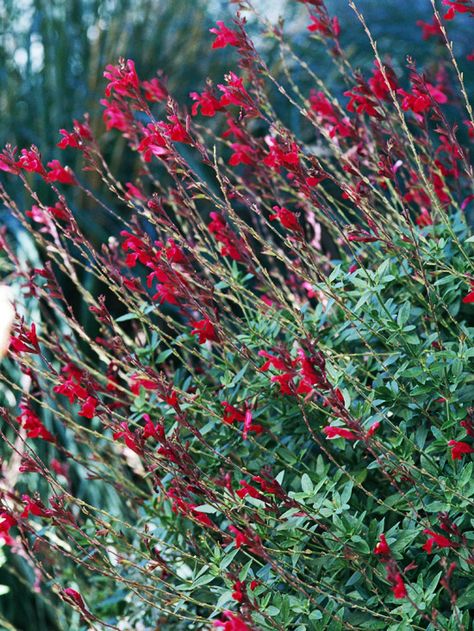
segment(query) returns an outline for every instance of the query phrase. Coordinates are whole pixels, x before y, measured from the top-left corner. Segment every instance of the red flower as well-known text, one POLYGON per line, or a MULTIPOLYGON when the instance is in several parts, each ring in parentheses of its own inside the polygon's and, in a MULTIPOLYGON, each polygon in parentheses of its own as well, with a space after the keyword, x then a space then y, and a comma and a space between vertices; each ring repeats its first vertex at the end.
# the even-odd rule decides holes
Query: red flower
POLYGON ((15 151, 6 149, 0 153, 0 170, 17 175, 19 174, 20 168, 19 163, 15 161, 14 156, 15 151))
POLYGON ((4 511, 0 513, 0 538, 8 545, 12 545, 14 541, 10 535, 9 530, 13 527, 17 525, 17 521, 15 517, 4 511))
POLYGON ((82 597, 79 592, 78 592, 72 588, 67 588, 63 590, 63 594, 66 596, 83 611, 86 609, 85 604, 82 597))
POLYGON ((270 153, 263 160, 264 164, 273 168, 278 169, 281 167, 285 167, 288 169, 297 166, 299 163, 299 158, 298 147, 296 143, 292 143, 289 148, 289 150, 281 148, 274 137, 269 136, 265 138, 266 142, 270 149, 270 153))
POLYGON ((176 115, 169 115, 168 119, 170 123, 163 122, 159 123, 160 126, 167 135, 171 141, 177 142, 188 143, 190 142, 190 137, 184 125, 180 121, 176 115))
MULTIPOLYGON (((352 132, 352 128, 349 118, 346 117, 342 118, 330 102, 324 93, 320 91, 311 90, 310 98, 311 108, 318 116, 319 120, 327 129, 331 138, 338 135, 342 138, 350 136, 352 132)), ((308 182, 307 182, 310 187, 312 185, 308 182)))
POLYGON ((239 530, 235 527, 235 526, 231 525, 229 527, 229 531, 234 535, 235 539, 235 544, 236 548, 240 548, 242 545, 246 545, 250 544, 250 540, 248 538, 245 533, 239 530))
POLYGON ((308 31, 321 33, 324 36, 329 37, 333 37, 337 38, 340 34, 340 26, 339 21, 337 17, 330 19, 329 17, 325 16, 319 18, 314 15, 310 15, 311 23, 307 28, 308 31))
POLYGON ((10 344, 9 348, 14 352, 28 352, 32 353, 37 351, 32 350, 29 346, 19 339, 12 336, 10 339, 10 344))
POLYGON ((207 527, 211 527, 211 529, 214 525, 212 521, 207 514, 204 513, 195 508, 195 506, 191 505, 190 504, 190 508, 192 517, 203 525, 207 527))
POLYGON ((434 101, 438 103, 443 104, 447 102, 447 96, 442 91, 439 86, 434 86, 427 82, 424 86, 425 90, 421 90, 419 87, 414 87, 412 93, 409 93, 402 89, 398 89, 397 91, 403 98, 402 103, 402 107, 405 111, 410 110, 417 114, 422 113, 428 110, 432 107, 434 101))
POLYGON ((140 388, 142 387, 146 390, 157 390, 159 387, 158 383, 154 380, 148 379, 145 377, 141 377, 137 374, 133 374, 130 378, 131 382, 131 392, 136 395, 140 395, 140 388))
POLYGON ((276 370, 285 371, 289 371, 291 367, 283 358, 279 358, 270 354, 266 351, 260 350, 257 355, 267 358, 267 361, 261 366, 260 371, 267 371, 272 367, 276 370))
POLYGON ((206 90, 200 94, 196 92, 191 92, 190 96, 195 102, 192 107, 192 115, 194 116, 198 114, 199 107, 201 110, 201 115, 209 117, 213 117, 217 111, 224 109, 219 99, 212 94, 209 90, 206 90))
POLYGON ((377 118, 381 118, 381 115, 376 108, 378 104, 373 98, 367 87, 363 85, 359 85, 351 90, 344 92, 344 96, 351 97, 347 106, 348 111, 360 114, 366 113, 369 116, 377 118))
POLYGON ((243 109, 248 116, 257 116, 257 111, 254 102, 249 94, 243 85, 243 79, 238 77, 232 70, 228 75, 225 76, 227 84, 218 84, 218 88, 223 94, 219 102, 220 107, 224 107, 228 105, 235 105, 243 109))
POLYGON ((326 96, 322 91, 316 91, 312 88, 310 96, 311 109, 315 111, 319 115, 325 119, 331 122, 337 122, 337 118, 335 109, 326 96))
POLYGON ((274 495, 280 495, 284 492, 282 488, 276 480, 272 479, 265 479, 258 475, 252 476, 252 481, 256 482, 260 485, 263 492, 268 493, 274 495))
POLYGON ((157 124, 150 123, 143 130, 143 135, 142 139, 137 147, 137 151, 143 154, 145 162, 150 162, 153 156, 158 157, 158 158, 169 153, 168 143, 165 137, 162 133, 161 127, 157 124))
POLYGON ((146 201, 146 198, 142 191, 136 186, 132 183, 130 182, 126 182, 125 185, 127 189, 127 191, 125 195, 126 199, 130 200, 131 199, 138 199, 142 201, 146 201))
POLYGON ((328 439, 339 438, 343 438, 349 440, 357 440, 358 438, 353 432, 345 428, 332 426, 327 426, 322 429, 328 439))
POLYGON ((62 382, 62 383, 54 387, 53 391, 68 397, 70 403, 74 403, 76 399, 83 400, 87 398, 88 394, 87 390, 75 381, 73 377, 70 377, 62 382))
POLYGON ((374 554, 379 555, 383 557, 390 557, 391 555, 391 550, 387 543, 386 538, 384 534, 380 534, 379 541, 376 545, 374 549, 374 554))
POLYGON ((376 422, 372 424, 368 431, 367 430, 366 436, 369 437, 373 436, 378 430, 380 426, 380 422, 378 421, 377 421, 376 422))
POLYGON ((245 417, 245 414, 233 406, 228 403, 227 401, 223 401, 222 404, 224 407, 224 413, 223 422, 228 424, 232 424, 236 421, 243 422, 245 417))
POLYGON ((452 440, 447 443, 451 448, 451 454, 452 460, 460 460, 464 455, 474 453, 474 449, 468 444, 464 442, 452 440))
POLYGON ((416 25, 422 29, 422 36, 423 40, 427 40, 432 37, 442 37, 442 32, 441 27, 439 23, 435 17, 434 17, 431 24, 420 20, 416 21, 416 25))
POLYGON ((69 167, 63 167, 58 160, 53 160, 47 163, 47 165, 51 170, 45 175, 45 180, 51 183, 56 182, 72 185, 76 184, 76 180, 74 175, 72 171, 69 167))
POLYGON ((258 354, 268 359, 259 370, 266 371, 272 367, 276 370, 283 371, 282 375, 271 376, 271 381, 278 383, 281 393, 288 395, 296 395, 296 386, 293 379, 296 377, 295 362, 289 358, 287 360, 280 357, 276 357, 265 351, 261 350, 258 354))
POLYGON ((118 65, 107 65, 104 73, 104 77, 109 80, 104 94, 109 97, 113 91, 118 95, 133 98, 137 97, 139 90, 139 81, 136 72, 134 62, 130 59, 125 62, 125 60, 121 59, 118 65))
POLYGON ((40 438, 49 442, 55 442, 55 439, 52 434, 48 431, 39 418, 26 404, 21 402, 19 406, 22 412, 16 419, 19 424, 26 430, 26 433, 29 438, 40 438))
POLYGON ((55 206, 48 206, 47 211, 57 219, 65 221, 69 220, 70 216, 69 212, 65 206, 62 202, 56 202, 55 206))
POLYGON ((232 143, 231 147, 234 153, 231 156, 228 163, 232 166, 236 166, 239 164, 254 165, 256 160, 256 151, 250 146, 246 144, 238 143, 232 143))
POLYGON ((42 517, 52 517, 53 511, 45 508, 42 502, 33 499, 27 494, 22 495, 22 499, 25 504, 25 507, 21 515, 22 518, 27 518, 30 513, 35 516, 42 517))
POLYGON ((416 224, 420 227, 427 227, 431 225, 433 225, 433 220, 428 210, 424 207, 422 207, 420 214, 416 219, 416 224))
POLYGON ((380 557, 380 561, 385 565, 387 578, 391 585, 392 591, 396 599, 405 598, 407 595, 406 588, 396 562, 392 557, 392 553, 390 548, 388 545, 384 534, 381 534, 378 542, 373 552, 380 557))
POLYGON ((225 631, 252 631, 252 629, 239 617, 231 611, 226 610, 222 613, 227 619, 227 621, 217 620, 213 623, 215 627, 221 628, 225 631))
POLYGON ((158 423, 154 425, 149 415, 144 413, 145 422, 146 420, 145 426, 143 430, 143 439, 148 439, 146 438, 152 437, 161 442, 165 440, 165 432, 164 428, 162 424, 158 423))
MULTIPOLYGON (((318 385, 325 388, 328 386, 325 371, 325 364, 324 359, 320 353, 317 353, 311 357, 307 357, 303 349, 298 349, 298 357, 296 361, 300 366, 300 370, 299 372, 301 379, 297 389, 297 393, 302 394, 308 394, 313 390, 313 386, 318 385)), ((338 389, 335 393, 340 402, 344 402, 342 395, 338 389)))
POLYGON ((253 423, 252 422, 252 413, 249 408, 244 412, 242 412, 225 401, 221 404, 225 407, 223 421, 229 425, 230 425, 236 421, 244 424, 242 435, 243 439, 246 440, 249 432, 254 432, 260 435, 263 431, 263 426, 253 423))
POLYGON ((199 344, 203 344, 207 341, 218 341, 219 338, 216 330, 210 319, 206 317, 202 319, 194 322, 194 328, 191 332, 192 335, 198 335, 198 340, 199 344))
POLYGON ((259 499, 264 499, 264 497, 257 489, 246 482, 245 480, 240 480, 240 484, 243 488, 236 491, 236 494, 242 499, 249 495, 254 498, 259 499))
POLYGON ((400 573, 396 573, 392 587, 393 596, 398 599, 405 598, 407 594, 406 588, 404 582, 400 573))
POLYGON ((474 303, 474 282, 471 281, 471 290, 467 295, 463 297, 462 302, 465 303, 474 303))
POLYGON ((96 412, 96 408, 98 404, 98 400, 91 396, 88 396, 84 402, 78 414, 83 417, 90 419, 94 417, 96 412))
POLYGON ((143 81, 141 85, 144 91, 144 95, 147 100, 157 102, 165 100, 168 96, 168 92, 164 85, 157 78, 153 78, 149 81, 143 81))
POLYGON ((444 15, 444 19, 449 20, 453 19, 457 13, 462 14, 469 14, 474 17, 474 5, 472 4, 472 0, 443 0, 443 4, 449 7, 448 12, 444 15))
POLYGON ((245 584, 241 581, 236 581, 233 586, 233 588, 232 599, 236 600, 236 601, 241 603, 246 597, 246 589, 245 584))
POLYGON ((383 73, 377 61, 376 67, 373 72, 373 76, 368 81, 369 86, 373 94, 379 99, 384 100, 389 98, 391 90, 396 90, 397 86, 397 82, 395 74, 392 69, 384 66, 383 73))
POLYGON ((474 437, 474 424, 473 420, 470 419, 472 418, 468 418, 460 422, 460 424, 465 430, 468 435, 474 437))
POLYGON ((128 137, 128 132, 132 127, 134 120, 133 116, 129 109, 122 104, 115 101, 109 101, 106 99, 102 99, 99 103, 105 107, 103 114, 103 118, 107 130, 113 129, 115 128, 124 133, 125 137, 128 137))
POLYGON ((229 45, 231 46, 238 47, 240 44, 240 39, 238 34, 224 25, 226 24, 222 21, 216 21, 217 27, 209 29, 211 33, 215 34, 216 38, 212 45, 212 49, 223 48, 229 45))
POLYGON ((36 332, 36 327, 33 322, 28 330, 23 324, 17 337, 13 336, 10 339, 10 349, 15 352, 39 353, 39 344, 36 332))
POLYGON ((246 440, 249 432, 253 432, 259 434, 263 432, 263 428, 262 425, 252 423, 252 413, 250 409, 246 409, 244 420, 243 435, 242 433, 243 440, 246 440))
POLYGON ((223 244, 220 253, 224 256, 228 256, 234 260, 239 261, 243 260, 243 255, 245 251, 245 243, 229 226, 221 214, 213 211, 209 214, 212 220, 208 225, 208 229, 214 236, 217 241, 223 244))
POLYGON ((60 133, 63 137, 57 145, 59 148, 64 149, 67 147, 83 149, 83 140, 92 140, 92 134, 89 125, 73 120, 74 128, 71 133, 64 129, 60 129, 60 133))
POLYGON ((348 241, 353 242, 369 243, 378 241, 379 239, 378 237, 371 234, 367 231, 361 228, 355 227, 347 229, 347 235, 348 241))
POLYGON ((61 475, 65 477, 67 477, 68 471, 68 466, 54 458, 52 458, 50 462, 50 465, 53 470, 57 475, 61 475))
POLYGON ((128 448, 138 454, 141 454, 141 450, 137 442, 137 438, 135 434, 131 430, 126 422, 122 422, 120 425, 121 429, 113 433, 113 440, 115 441, 123 438, 125 443, 128 448))
POLYGON ((424 550, 430 555, 434 544, 441 548, 449 548, 456 547, 457 544, 451 541, 446 537, 442 535, 438 534, 431 530, 426 529, 422 532, 425 534, 430 535, 430 536, 425 543, 422 548, 424 550))
POLYGON ((21 150, 21 156, 16 164, 20 168, 30 172, 35 172, 43 176, 46 176, 46 171, 41 161, 41 157, 37 148, 33 146, 30 150, 24 149, 21 150))
POLYGON ((273 206, 273 210, 275 211, 275 214, 269 216, 270 222, 278 219, 283 226, 292 232, 296 232, 301 233, 303 232, 296 215, 285 207, 273 206))

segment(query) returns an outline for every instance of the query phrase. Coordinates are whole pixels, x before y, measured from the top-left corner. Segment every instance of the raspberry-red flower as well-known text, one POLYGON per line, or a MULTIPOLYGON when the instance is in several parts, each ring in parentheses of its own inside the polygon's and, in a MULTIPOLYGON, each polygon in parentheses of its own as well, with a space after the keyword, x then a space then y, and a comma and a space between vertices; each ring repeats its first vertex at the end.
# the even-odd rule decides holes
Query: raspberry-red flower
POLYGON ((37 148, 33 146, 30 150, 24 149, 21 150, 21 155, 17 163, 18 167, 25 170, 29 172, 35 172, 43 176, 47 175, 46 174, 46 170, 41 161, 41 157, 37 148))
POLYGON ((317 32, 324 36, 338 38, 340 34, 340 25, 339 21, 337 17, 330 18, 326 16, 318 17, 315 15, 310 15, 311 24, 307 26, 307 30, 311 32, 317 32))
POLYGON ((141 85, 144 91, 144 95, 147 100, 157 102, 164 101, 168 96, 168 92, 166 88, 161 81, 159 81, 156 77, 148 81, 143 81, 141 85))
POLYGON ((47 165, 51 170, 45 174, 45 179, 50 183, 58 182, 64 184, 72 185, 76 184, 76 180, 73 171, 68 167, 63 167, 58 160, 51 160, 47 165))
POLYGON ((211 221, 208 225, 208 229, 214 236, 216 240, 222 244, 221 250, 220 251, 223 256, 228 256, 234 260, 239 261, 243 259, 246 248, 245 243, 230 227, 220 213, 214 211, 210 213, 211 221))
POLYGON ((390 557, 391 555, 391 550, 386 540, 386 536, 382 533, 379 538, 379 542, 376 545, 374 549, 374 554, 379 555, 382 557, 390 557))
POLYGON ((296 215, 291 211, 285 207, 273 206, 275 213, 269 216, 270 221, 279 220, 282 225, 289 230, 293 232, 302 233, 302 229, 299 223, 296 215))
POLYGON ((17 417, 17 421, 26 431, 27 436, 30 438, 40 438, 49 442, 55 442, 55 439, 52 434, 48 431, 39 418, 26 403, 20 403, 21 414, 17 417))
POLYGON ((213 623, 215 627, 220 628, 224 631, 252 631, 252 629, 239 617, 231 611, 226 610, 222 614, 228 619, 224 621, 222 620, 217 620, 213 623))
POLYGON ((203 344, 207 341, 218 341, 219 337, 216 329, 210 319, 206 317, 202 319, 193 323, 194 327, 191 332, 192 335, 197 335, 198 337, 199 344, 203 344))
POLYGON ((392 591, 395 598, 399 599, 406 598, 407 594, 406 588, 402 577, 400 573, 397 573, 394 578, 394 582, 392 586, 392 591))
POLYGON ((469 14, 470 16, 474 16, 474 5, 471 0, 443 0, 443 4, 449 7, 448 12, 444 15, 444 19, 448 20, 452 20, 457 14, 469 14))
POLYGON ((104 94, 108 97, 114 92, 120 96, 126 96, 135 99, 139 91, 139 82, 135 67, 135 63, 129 59, 125 62, 122 58, 117 65, 107 65, 104 73, 104 77, 109 80, 104 94))
POLYGON ((463 297, 462 302, 465 303, 474 303, 474 282, 471 282, 471 290, 467 295, 463 297))
POLYGON ((63 594, 75 604, 83 611, 87 608, 86 607, 82 597, 79 592, 78 592, 72 588, 67 588, 63 590, 63 594))
POLYGON ((443 104, 447 102, 447 97, 439 86, 435 86, 426 82, 424 91, 418 87, 414 87, 411 94, 403 89, 398 89, 397 93, 403 97, 402 102, 402 106, 403 110, 410 110, 417 114, 425 112, 432 108, 434 101, 440 104, 443 104))
POLYGON ((245 584, 241 581, 236 581, 233 586, 232 599, 233 599, 240 603, 244 601, 246 597, 246 589, 245 584))
POLYGON ((432 550, 434 544, 441 548, 451 548, 456 547, 456 544, 449 539, 443 535, 438 534, 433 531, 429 529, 424 529, 423 534, 430 535, 429 537, 423 546, 423 550, 430 554, 432 550))
POLYGON ((240 164, 254 165, 256 161, 256 151, 249 145, 241 143, 232 143, 231 146, 233 153, 228 161, 231 166, 236 166, 240 164))
POLYGON ((92 419, 94 417, 96 412, 96 408, 98 404, 98 400, 91 396, 88 396, 84 402, 78 414, 83 417, 88 419, 92 419))
POLYGON ((153 156, 160 158, 161 157, 169 153, 168 143, 159 124, 150 123, 143 130, 143 136, 137 147, 137 151, 143 155, 145 162, 150 162, 153 156))
POLYGON ((213 49, 223 48, 229 45, 231 46, 238 47, 240 44, 240 39, 238 34, 233 30, 228 28, 223 21, 216 21, 217 27, 215 27, 208 30, 217 36, 212 45, 213 49))
POLYGON ((358 438, 353 432, 345 428, 332 426, 327 426, 322 429, 328 439, 343 438, 349 440, 357 440, 358 438))
POLYGON ((461 441, 452 440, 447 443, 451 448, 451 454, 452 460, 458 460, 462 459, 464 455, 474 453, 474 449, 470 445, 466 443, 461 441))
POLYGON ((82 149, 85 140, 92 140, 92 134, 88 125, 75 120, 73 121, 74 127, 73 132, 69 132, 65 129, 60 129, 60 134, 64 137, 57 144, 58 148, 64 149, 68 147, 82 149))
POLYGON ((193 116, 197 115, 200 108, 202 116, 212 117, 219 111, 223 109, 221 102, 210 90, 206 90, 201 93, 195 92, 190 92, 190 97, 195 101, 191 111, 193 116))
POLYGON ((442 37, 442 31, 439 23, 434 16, 432 23, 428 23, 421 20, 416 21, 416 25, 422 29, 422 36, 423 40, 427 40, 433 37, 442 37))
POLYGON ((241 531, 231 524, 229 527, 229 531, 234 535, 235 539, 235 544, 236 548, 240 548, 242 545, 246 545, 250 544, 250 541, 244 532, 241 531))

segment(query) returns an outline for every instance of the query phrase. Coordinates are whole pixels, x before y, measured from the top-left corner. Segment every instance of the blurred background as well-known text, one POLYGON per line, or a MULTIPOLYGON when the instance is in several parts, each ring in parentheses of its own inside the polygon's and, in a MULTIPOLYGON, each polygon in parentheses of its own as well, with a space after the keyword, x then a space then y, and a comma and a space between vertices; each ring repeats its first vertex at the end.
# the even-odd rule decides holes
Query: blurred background
MULTIPOLYGON (((104 90, 103 67, 121 56, 134 58, 140 77, 151 78, 160 68, 168 78, 169 91, 182 101, 187 99, 189 91, 203 86, 206 75, 220 80, 235 56, 229 47, 212 54, 210 46, 212 37, 207 30, 219 19, 228 21, 236 5, 223 0, 1 0, 0 8, 0 143, 8 142, 23 147, 33 143, 39 146, 44 154, 53 157, 59 127, 71 127, 71 121, 87 111, 93 116, 100 109, 99 100, 104 90)), ((432 45, 420 45, 420 29, 416 24, 417 20, 431 21, 432 13, 430 0, 360 0, 356 3, 365 16, 382 53, 393 58, 397 67, 403 65, 407 54, 414 56, 421 66, 432 53, 432 45)), ((331 64, 309 38, 305 27, 309 23, 306 8, 295 0, 254 0, 254 6, 274 22, 282 14, 294 44, 304 53, 306 61, 322 75, 331 77, 331 64)), ((364 33, 346 0, 327 0, 327 5, 331 13, 338 15, 342 25, 342 40, 356 64, 366 65, 372 56, 364 33)), ((458 57, 463 58, 473 46, 470 29, 458 19, 448 24, 457 44, 458 57)))
MULTIPOLYGON (((95 130, 103 130, 100 101, 104 90, 103 68, 121 56, 134 59, 141 79, 150 79, 161 69, 166 77, 169 90, 182 104, 190 103, 189 91, 204 89, 206 76, 220 82, 225 72, 236 66, 235 49, 211 50, 212 35, 208 32, 217 20, 230 21, 235 5, 221 0, 0 0, 0 146, 10 143, 21 148, 35 143, 47 160, 63 157, 57 146, 60 128, 71 129, 72 120, 89 111, 95 130)), ((431 0, 358 0, 358 7, 364 14, 383 56, 391 59, 396 70, 401 74, 408 54, 412 54, 420 67, 431 62, 435 45, 422 41, 418 20, 432 22, 431 0)), ((60 602, 51 595, 41 595, 33 589, 35 578, 28 564, 16 555, 9 555, 4 546, 0 553, 0 629, 23 631, 58 631, 64 628, 60 602)), ((330 84, 336 85, 337 74, 322 48, 308 37, 306 27, 309 22, 306 8, 295 0, 254 0, 254 7, 273 21, 284 15, 285 31, 301 57, 330 84)), ((342 31, 341 40, 355 64, 369 71, 373 57, 364 33, 346 0, 327 0, 330 13, 340 16, 342 31)), ((472 93, 474 74, 465 58, 473 46, 467 21, 456 20, 448 26, 457 45, 456 53, 466 74, 468 90, 472 93)), ((258 35, 259 25, 249 15, 249 29, 270 66, 278 73, 279 55, 270 41, 258 35)), ((106 136, 104 149, 115 175, 130 179, 129 166, 122 158, 120 142, 109 143, 106 136)), ((39 256, 32 241, 19 225, 13 224, 18 247, 24 257, 35 262, 39 256)), ((91 238, 101 242, 114 232, 114 226, 95 218, 86 225, 91 238)), ((73 202, 79 213, 93 212, 92 201, 78 196, 73 202)), ((285 112, 285 102, 282 98, 276 105, 284 119, 298 132, 298 121, 285 112)), ((293 77, 305 95, 313 87, 302 74, 293 77)), ((0 223, 12 227, 14 219, 0 207, 0 223)), ((14 193, 21 208, 30 208, 31 201, 23 198, 23 190, 14 193)), ((11 395, 0 388, 0 405, 12 404, 11 395)), ((75 169, 75 154, 70 153, 67 162, 75 169)), ((115 497, 107 499, 113 509, 115 497)))

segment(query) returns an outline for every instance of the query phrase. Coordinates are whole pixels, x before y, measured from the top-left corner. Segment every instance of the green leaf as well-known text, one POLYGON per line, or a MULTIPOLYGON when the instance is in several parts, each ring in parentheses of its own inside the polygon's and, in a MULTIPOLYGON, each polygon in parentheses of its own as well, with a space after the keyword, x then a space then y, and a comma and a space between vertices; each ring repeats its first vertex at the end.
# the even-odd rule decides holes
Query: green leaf
POLYGON ((405 302, 401 307, 398 313, 397 318, 397 323, 399 327, 403 327, 409 319, 410 316, 411 306, 409 302, 405 302))
POLYGON ((313 485, 311 480, 309 476, 305 473, 304 473, 301 478, 301 486, 303 491, 308 494, 312 494, 313 492, 313 485))

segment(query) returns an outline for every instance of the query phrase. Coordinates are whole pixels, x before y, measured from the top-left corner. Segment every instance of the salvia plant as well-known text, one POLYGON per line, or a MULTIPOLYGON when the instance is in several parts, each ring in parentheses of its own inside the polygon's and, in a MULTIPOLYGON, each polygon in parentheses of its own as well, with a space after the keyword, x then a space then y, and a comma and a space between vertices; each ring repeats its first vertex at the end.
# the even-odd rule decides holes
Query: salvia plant
MULTIPOLYGON (((420 24, 423 39, 444 44, 445 56, 423 69, 410 56, 402 73, 381 55, 355 0, 352 23, 340 23, 321 0, 303 0, 307 30, 318 55, 329 54, 340 77, 340 90, 332 93, 307 59, 299 58, 282 24, 272 25, 244 0, 232 23, 216 22, 209 40, 216 56, 225 46, 234 48, 235 64, 226 75, 197 85, 186 104, 176 102, 160 75, 143 79, 130 58, 106 67, 103 104, 104 136, 122 143, 125 159, 138 165, 127 182, 116 179, 87 116, 59 132, 65 160, 48 159, 36 148, 4 148, 0 162, 5 177, 0 198, 38 245, 39 267, 19 258, 12 232, 1 232, 3 283, 15 288, 15 316, 1 378, 10 395, 1 410, 3 467, 0 532, 9 555, 20 555, 34 578, 34 589, 63 614, 63 629, 191 629, 258 630, 419 629, 465 631, 472 628, 474 540, 474 440, 472 314, 474 299, 473 242, 467 218, 474 201, 469 145, 474 137, 474 117, 462 75, 474 55, 458 57, 448 31, 453 20, 472 28, 473 0, 433 2, 433 22, 420 24), (340 33, 360 26, 373 53, 373 67, 355 69, 341 44, 340 33), (99 245, 87 237, 87 225, 109 216, 117 230, 99 245), (259 50, 267 38, 278 46, 282 60, 276 74, 259 50), (300 123, 297 136, 273 104, 277 93, 300 123), (245 15, 259 22, 262 34, 253 42, 247 35, 245 15), (11 191, 23 186, 32 204, 20 209, 11 191), (304 94, 295 78, 297 71, 310 77, 314 89, 304 94), (76 191, 91 200, 86 217, 74 203, 76 191), (68 155, 82 155, 82 172, 67 167, 68 155), (111 510, 109 496, 118 496, 121 503, 111 510), (36 191, 47 183, 50 197, 36 191)), ((2 315, 12 309, 4 289, 2 315)))

